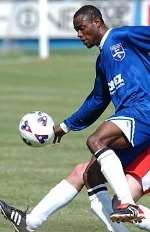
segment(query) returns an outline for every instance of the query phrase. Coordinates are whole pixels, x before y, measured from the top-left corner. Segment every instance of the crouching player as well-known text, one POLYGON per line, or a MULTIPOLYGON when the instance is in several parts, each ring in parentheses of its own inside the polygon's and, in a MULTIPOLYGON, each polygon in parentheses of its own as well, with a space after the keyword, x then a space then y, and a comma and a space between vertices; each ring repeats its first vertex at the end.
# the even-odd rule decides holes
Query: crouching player
MULTIPOLYGON (((49 216, 72 201, 81 190, 85 183, 87 190, 88 194, 91 204, 91 208, 94 213, 104 222, 106 226, 108 231, 113 232, 128 232, 127 228, 121 223, 113 223, 110 219, 109 215, 113 212, 112 207, 112 202, 107 190, 106 182, 104 178, 100 172, 97 161, 93 159, 93 163, 89 170, 88 167, 89 161, 77 165, 68 176, 59 183, 53 188, 49 192, 32 210, 30 213, 26 213, 14 207, 10 206, 4 201, 0 201, 0 205, 2 214, 13 224, 17 232, 28 232, 36 230, 43 222, 47 220, 49 216)), ((148 148, 131 164, 126 168, 125 167, 125 172, 132 195, 133 199, 137 201, 146 193, 150 190, 150 148, 148 148)), ((150 231, 150 210, 144 206, 140 205, 140 209, 144 212, 144 218, 140 223, 134 222, 137 227, 145 230, 150 231)), ((115 205, 117 202, 115 199, 115 205)))

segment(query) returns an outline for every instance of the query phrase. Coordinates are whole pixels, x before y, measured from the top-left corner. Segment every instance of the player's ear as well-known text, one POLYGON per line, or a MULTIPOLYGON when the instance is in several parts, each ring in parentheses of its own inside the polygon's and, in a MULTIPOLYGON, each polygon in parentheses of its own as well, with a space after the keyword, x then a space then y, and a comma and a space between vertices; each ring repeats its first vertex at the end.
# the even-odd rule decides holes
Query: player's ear
POLYGON ((97 26, 98 27, 102 26, 101 25, 101 21, 99 17, 95 17, 94 22, 97 26))

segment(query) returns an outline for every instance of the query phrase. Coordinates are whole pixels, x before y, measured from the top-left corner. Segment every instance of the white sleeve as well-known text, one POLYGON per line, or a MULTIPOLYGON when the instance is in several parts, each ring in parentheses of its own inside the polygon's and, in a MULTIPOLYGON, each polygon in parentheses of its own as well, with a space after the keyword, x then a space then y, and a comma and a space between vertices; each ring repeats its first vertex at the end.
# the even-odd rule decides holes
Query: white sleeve
POLYGON ((68 133, 71 129, 63 122, 59 124, 61 125, 60 126, 62 130, 66 133, 68 133))

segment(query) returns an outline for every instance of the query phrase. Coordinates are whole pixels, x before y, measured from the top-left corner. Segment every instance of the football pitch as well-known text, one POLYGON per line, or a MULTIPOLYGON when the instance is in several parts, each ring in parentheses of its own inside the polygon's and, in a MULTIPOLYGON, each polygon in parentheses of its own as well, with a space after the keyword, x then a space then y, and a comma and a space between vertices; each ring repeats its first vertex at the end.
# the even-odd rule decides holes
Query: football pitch
MULTIPOLYGON (((28 112, 37 110, 44 111, 51 115, 56 123, 60 123, 67 116, 74 112, 87 95, 93 89, 93 82, 95 75, 95 67, 96 51, 92 52, 83 50, 84 51, 68 52, 60 51, 52 53, 50 57, 47 61, 41 61, 36 57, 24 58, 16 56, 4 57, 0 57, 0 105, 1 109, 0 116, 0 144, 1 148, 0 161, 0 198, 24 210, 29 206, 29 210, 37 204, 47 192, 67 175, 75 165, 89 158, 90 154, 85 144, 86 138, 96 127, 96 125, 106 118, 111 114, 112 109, 111 105, 97 122, 87 129, 79 132, 71 132, 64 136, 60 144, 50 145, 40 148, 35 148, 29 147, 22 142, 18 133, 18 127, 19 121, 23 114, 28 112)), ((91 212, 87 194, 84 188, 81 193, 66 207, 50 217, 48 221, 41 227, 39 231, 48 232, 94 232, 96 231, 105 232, 106 230, 104 226, 91 212)), ((0 232, 9 232, 13 231, 12 226, 0 216, 0 232)), ((140 201, 147 206, 150 206, 148 199, 148 195, 140 201)), ((141 231, 131 225, 127 225, 131 232, 141 231)))

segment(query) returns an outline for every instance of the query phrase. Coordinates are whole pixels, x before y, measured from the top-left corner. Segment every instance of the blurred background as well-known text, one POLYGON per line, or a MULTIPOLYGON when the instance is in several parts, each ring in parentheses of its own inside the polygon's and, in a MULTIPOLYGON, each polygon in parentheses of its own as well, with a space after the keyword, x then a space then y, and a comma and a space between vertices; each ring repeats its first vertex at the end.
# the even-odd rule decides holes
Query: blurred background
MULTIPOLYGON (((73 28, 72 21, 73 14, 84 4, 92 4, 100 8, 109 27, 124 25, 150 25, 150 0, 101 0, 97 1, 61 0, 57 1, 37 0, 0 0, 0 110, 0 146, 1 150, 0 155, 0 198, 24 210, 28 205, 30 210, 37 204, 48 191, 60 181, 79 163, 89 159, 91 155, 86 146, 86 139, 96 128, 101 122, 112 114, 113 108, 111 104, 104 113, 91 127, 79 132, 70 132, 63 138, 60 144, 53 145, 51 144, 41 148, 32 148, 23 143, 20 138, 18 129, 19 121, 25 113, 37 110, 44 111, 51 115, 56 124, 61 122, 79 107, 93 87, 93 82, 95 74, 95 61, 99 51, 97 48, 89 49, 85 48, 76 37, 76 33, 73 28)), ((90 205, 86 191, 84 188, 77 198, 64 209, 50 217, 40 230, 46 232, 54 231, 59 232, 106 232, 105 225, 90 213, 90 205)), ((5 232, 12 232, 12 226, 0 216, 0 231, 5 232)), ((150 207, 149 196, 145 195, 140 202, 150 207)), ((130 232, 135 232, 139 231, 134 225, 127 225, 130 232)))
POLYGON ((86 4, 92 4, 100 9, 106 22, 109 27, 124 25, 150 25, 150 0, 111 0, 92 1, 80 0, 43 0, 0 0, 0 47, 3 51, 7 51, 13 48, 18 48, 21 50, 30 50, 39 53, 45 59, 48 55, 48 49, 69 48, 81 48, 82 46, 78 39, 76 37, 76 33, 73 28, 72 21, 72 17, 77 9, 86 4))

